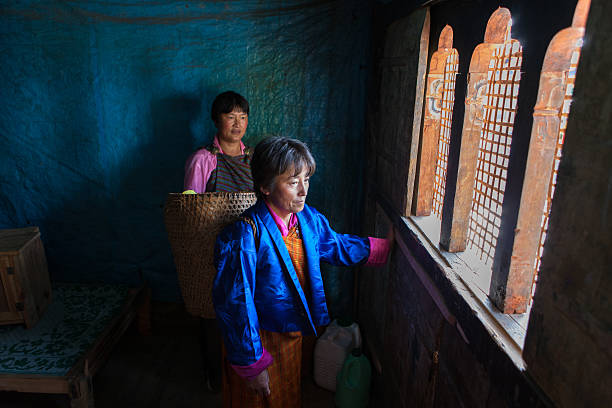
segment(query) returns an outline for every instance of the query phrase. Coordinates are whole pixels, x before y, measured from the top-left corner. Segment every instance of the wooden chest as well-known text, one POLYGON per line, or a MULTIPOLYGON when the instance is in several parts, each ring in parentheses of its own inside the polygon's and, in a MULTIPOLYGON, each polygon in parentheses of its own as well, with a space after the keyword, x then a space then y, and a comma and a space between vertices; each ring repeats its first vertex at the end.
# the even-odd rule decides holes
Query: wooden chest
POLYGON ((0 230, 0 277, 1 281, 0 292, 0 324, 7 324, 24 323, 28 329, 35 325, 42 315, 51 300, 51 288, 44 249, 38 226, 25 228, 0 230))

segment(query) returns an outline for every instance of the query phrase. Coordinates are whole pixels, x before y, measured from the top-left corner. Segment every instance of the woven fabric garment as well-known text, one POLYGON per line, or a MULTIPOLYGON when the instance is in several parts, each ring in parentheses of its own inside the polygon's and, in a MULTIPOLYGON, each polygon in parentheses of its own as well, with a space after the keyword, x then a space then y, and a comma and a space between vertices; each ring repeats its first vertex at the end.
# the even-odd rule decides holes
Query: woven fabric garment
MULTIPOLYGON (((263 346, 272 356, 274 361, 268 368, 271 395, 267 397, 262 397, 246 386, 246 381, 237 375, 230 365, 226 358, 224 358, 223 377, 223 394, 224 408, 274 408, 301 407, 301 374, 302 352, 302 332, 277 333, 260 330, 260 334, 263 346)), ((297 224, 284 239, 299 281, 308 299, 310 298, 306 273, 306 261, 303 243, 299 233, 299 228, 297 224)))
POLYGON ((207 149, 216 155, 217 161, 217 167, 211 174, 206 186, 206 192, 230 192, 253 191, 253 184, 250 167, 250 163, 252 155, 250 148, 245 148, 245 154, 237 156, 230 156, 219 152, 214 146, 207 149))

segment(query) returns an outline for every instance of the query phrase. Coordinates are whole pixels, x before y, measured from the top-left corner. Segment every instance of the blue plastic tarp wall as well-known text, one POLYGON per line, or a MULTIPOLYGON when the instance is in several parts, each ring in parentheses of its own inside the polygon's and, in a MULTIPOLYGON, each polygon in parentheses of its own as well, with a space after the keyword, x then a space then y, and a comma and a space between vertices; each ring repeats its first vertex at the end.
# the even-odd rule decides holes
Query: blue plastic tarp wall
MULTIPOLYGON (((0 229, 40 225, 52 280, 138 283, 140 269, 160 300, 179 300, 180 294, 162 217, 162 208, 167 192, 182 192, 183 165, 190 152, 211 141, 215 129, 210 117, 210 104, 218 92, 232 89, 246 96, 252 108, 246 142, 251 145, 267 135, 284 135, 301 139, 310 145, 318 164, 308 201, 326 214, 337 231, 358 232, 362 189, 364 116, 369 37, 370 9, 366 1, 152 1, 130 0, 122 1, 3 1, 0 10, 0 229)), ((346 307, 346 294, 342 294, 342 273, 331 271, 326 278, 332 303, 346 307)))

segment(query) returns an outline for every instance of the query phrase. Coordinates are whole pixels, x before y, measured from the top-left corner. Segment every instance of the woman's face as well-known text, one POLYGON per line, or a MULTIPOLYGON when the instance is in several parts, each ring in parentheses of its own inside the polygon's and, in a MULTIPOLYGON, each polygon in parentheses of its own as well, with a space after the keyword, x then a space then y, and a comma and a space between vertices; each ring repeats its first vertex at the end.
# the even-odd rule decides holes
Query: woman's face
POLYGON ((221 113, 215 124, 218 130, 218 136, 221 141, 228 143, 235 143, 240 141, 245 134, 248 124, 248 114, 239 110, 238 108, 234 108, 230 113, 221 113))
POLYGON ((302 171, 296 175, 293 168, 280 175, 276 176, 270 188, 261 188, 267 202, 281 218, 303 210, 309 186, 308 166, 303 166, 302 171))

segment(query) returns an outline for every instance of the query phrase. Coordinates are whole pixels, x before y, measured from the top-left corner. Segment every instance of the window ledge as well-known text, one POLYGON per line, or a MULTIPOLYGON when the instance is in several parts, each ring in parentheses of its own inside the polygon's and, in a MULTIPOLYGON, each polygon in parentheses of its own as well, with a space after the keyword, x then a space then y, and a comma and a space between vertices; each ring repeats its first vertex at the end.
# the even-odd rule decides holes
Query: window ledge
MULTIPOLYGON (((433 220, 426 220, 434 217, 413 217, 407 218, 401 217, 403 225, 418 241, 436 263, 449 281, 469 306, 473 314, 477 317, 494 340, 498 345, 521 371, 525 371, 526 365, 522 357, 522 349, 524 344, 529 312, 519 315, 510 315, 500 312, 488 297, 486 292, 481 288, 483 284, 482 273, 469 266, 467 259, 472 260, 469 254, 458 254, 445 251, 439 247, 439 222, 436 230, 433 220)), ((411 264, 416 263, 421 272, 416 271, 422 281, 429 278, 420 275, 427 273, 422 270, 421 264, 408 249, 403 239, 404 234, 395 234, 400 248, 411 264)), ((449 320, 445 313, 450 313, 437 289, 429 287, 434 282, 423 282, 425 286, 445 317, 449 320)), ((469 342, 470 333, 464 333, 462 328, 467 326, 458 321, 456 326, 465 340, 469 342)))

